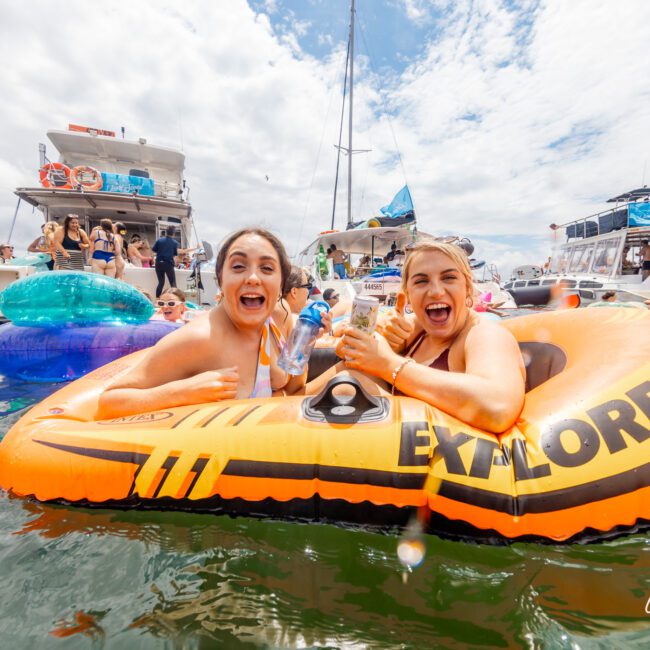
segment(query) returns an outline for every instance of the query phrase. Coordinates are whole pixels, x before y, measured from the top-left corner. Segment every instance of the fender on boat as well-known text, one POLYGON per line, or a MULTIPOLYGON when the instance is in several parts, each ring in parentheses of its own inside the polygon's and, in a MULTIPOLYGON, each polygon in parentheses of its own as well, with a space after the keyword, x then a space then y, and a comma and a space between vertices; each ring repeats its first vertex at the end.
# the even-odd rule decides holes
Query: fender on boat
POLYGON ((0 486, 16 495, 88 506, 176 509, 328 521, 350 521, 383 526, 406 523, 416 509, 428 523, 428 532, 483 541, 539 540, 548 542, 589 541, 650 525, 650 336, 650 312, 606 308, 539 313, 503 321, 519 342, 527 364, 527 403, 513 428, 499 436, 481 431, 423 402, 407 397, 371 399, 358 390, 352 404, 340 404, 330 391, 318 396, 236 400, 174 408, 100 421, 94 419, 99 396, 107 382, 132 367, 146 351, 120 359, 61 389, 28 412, 0 442, 0 486))

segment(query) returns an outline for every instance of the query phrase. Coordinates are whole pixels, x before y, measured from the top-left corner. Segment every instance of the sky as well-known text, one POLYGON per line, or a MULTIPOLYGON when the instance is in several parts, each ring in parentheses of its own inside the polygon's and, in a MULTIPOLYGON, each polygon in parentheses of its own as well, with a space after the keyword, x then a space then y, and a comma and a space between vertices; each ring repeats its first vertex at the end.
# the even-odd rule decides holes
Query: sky
MULTIPOLYGON (((475 256, 496 264, 504 278, 519 264, 542 264, 553 244, 549 223, 561 223, 599 211, 607 198, 649 182, 650 74, 648 51, 650 1, 640 0, 356 0, 354 147, 372 151, 353 155, 353 219, 372 218, 406 182, 411 189, 420 231, 469 237, 476 246, 475 256)), ((102 6, 78 3, 71 12, 48 0, 1 0, 0 52, 5 63, 0 69, 0 239, 6 239, 16 205, 14 187, 38 185, 38 142, 46 142, 45 132, 75 123, 116 131, 125 126, 127 138, 183 149, 186 156, 186 177, 199 235, 216 245, 233 228, 256 223, 278 232, 292 256, 330 226, 349 15, 349 0, 141 0, 136 3, 117 0, 102 6)), ((23 248, 39 233, 40 216, 21 206, 12 242, 23 248)), ((346 228, 346 167, 342 168, 335 228, 346 228)))

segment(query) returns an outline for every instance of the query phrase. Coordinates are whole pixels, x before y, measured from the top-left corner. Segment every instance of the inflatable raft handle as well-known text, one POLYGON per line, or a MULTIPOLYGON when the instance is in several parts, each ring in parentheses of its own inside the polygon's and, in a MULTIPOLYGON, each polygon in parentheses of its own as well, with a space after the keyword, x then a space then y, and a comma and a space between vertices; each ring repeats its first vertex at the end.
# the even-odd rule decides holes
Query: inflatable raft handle
POLYGON ((389 412, 389 402, 384 398, 368 394, 356 378, 349 376, 338 376, 331 379, 321 393, 303 401, 303 416, 308 420, 316 422, 325 422, 339 424, 354 424, 360 422, 372 422, 381 420, 386 418, 389 412), (355 393, 353 397, 344 396, 338 397, 333 394, 334 389, 342 385, 349 385, 355 387, 355 393))

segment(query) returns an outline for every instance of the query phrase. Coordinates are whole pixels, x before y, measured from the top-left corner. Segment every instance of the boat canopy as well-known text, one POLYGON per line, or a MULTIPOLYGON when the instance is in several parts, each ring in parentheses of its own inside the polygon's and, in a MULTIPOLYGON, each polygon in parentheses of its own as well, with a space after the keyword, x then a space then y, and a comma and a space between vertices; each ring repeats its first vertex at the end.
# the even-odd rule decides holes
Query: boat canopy
POLYGON ((165 147, 149 145, 144 139, 137 141, 126 140, 109 136, 95 135, 83 132, 54 130, 48 130, 47 135, 64 160, 90 159, 111 160, 121 163, 131 163, 137 166, 152 166, 169 169, 180 174, 184 168, 185 155, 181 151, 165 147))
POLYGON ((405 228, 393 227, 384 227, 357 229, 338 232, 324 233, 306 247, 299 255, 312 256, 317 254, 320 244, 326 249, 333 244, 343 252, 355 254, 385 256, 390 250, 394 242, 398 249, 403 249, 409 244, 424 237, 435 238, 418 231, 413 226, 405 228))
POLYGON ((614 197, 607 200, 607 202, 621 203, 622 202, 634 201, 645 198, 648 200, 646 197, 650 197, 650 188, 645 186, 642 188, 638 188, 614 197))

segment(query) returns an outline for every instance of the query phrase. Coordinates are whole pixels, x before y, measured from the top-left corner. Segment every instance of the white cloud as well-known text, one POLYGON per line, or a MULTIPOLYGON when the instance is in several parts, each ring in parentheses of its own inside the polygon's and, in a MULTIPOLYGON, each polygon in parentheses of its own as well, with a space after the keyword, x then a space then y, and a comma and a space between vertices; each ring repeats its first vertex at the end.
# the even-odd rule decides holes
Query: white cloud
MULTIPOLYGON (((436 10, 437 31, 424 56, 398 77, 381 80, 382 94, 362 58, 357 61, 355 95, 355 146, 374 150, 354 158, 354 216, 371 217, 405 182, 395 155, 394 132, 399 145, 423 230, 465 233, 480 243, 480 256, 503 264, 539 263, 545 258, 549 225, 599 209, 601 200, 640 183, 646 152, 650 118, 646 28, 650 18, 650 4, 642 0, 615 3, 603 0, 549 0, 514 10, 512 4, 495 0, 444 2, 403 1, 413 21, 436 10), (390 98, 391 121, 376 114, 382 95, 390 98)), ((341 45, 325 60, 316 60, 301 49, 298 37, 312 26, 288 13, 281 33, 274 33, 268 14, 282 7, 267 0, 264 13, 257 14, 242 0, 225 3, 186 2, 181 12, 173 1, 130 3, 118 0, 102 9, 80 4, 61 21, 58 5, 42 0, 26 3, 3 3, 3 31, 0 53, 11 64, 0 67, 0 187, 0 238, 4 237, 15 205, 13 186, 37 184, 37 144, 47 130, 75 122, 116 130, 125 124, 128 136, 179 147, 181 129, 187 161, 186 172, 200 235, 216 243, 232 227, 253 222, 269 224, 283 236, 291 253, 329 223, 343 64, 341 45), (311 183, 318 148, 321 158, 311 183)), ((17 228, 16 243, 26 245, 38 230, 37 220, 25 210, 17 228)), ((331 42, 329 34, 321 34, 319 42, 331 42)))

